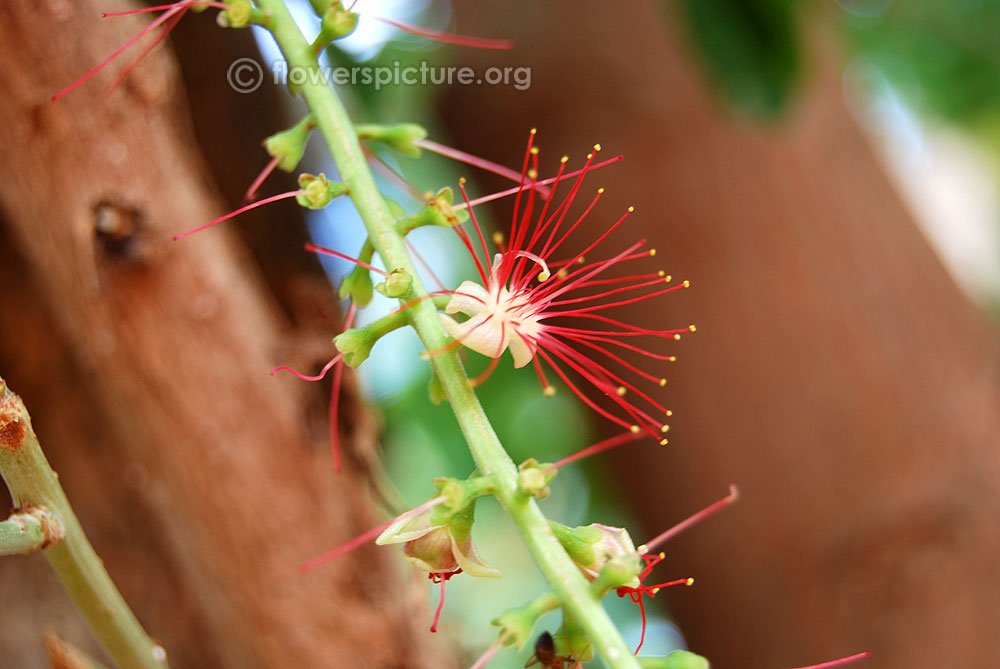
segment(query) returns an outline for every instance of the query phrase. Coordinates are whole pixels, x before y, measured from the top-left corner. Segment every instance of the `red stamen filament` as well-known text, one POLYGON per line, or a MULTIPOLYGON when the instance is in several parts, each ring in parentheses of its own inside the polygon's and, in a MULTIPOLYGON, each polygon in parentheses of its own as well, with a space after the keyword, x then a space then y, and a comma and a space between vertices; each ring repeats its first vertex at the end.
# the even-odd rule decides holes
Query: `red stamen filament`
POLYGON ((296 197, 304 192, 300 190, 297 190, 273 196, 244 206, 236 210, 196 228, 174 236, 172 241, 177 241, 214 226, 247 211, 281 200, 296 197))
POLYGON ((314 252, 346 260, 383 276, 389 276, 385 271, 371 265, 360 260, 334 250, 316 245, 311 243, 306 243, 304 247, 308 251, 314 252))
POLYGON ((280 156, 275 156, 267 164, 250 185, 244 196, 244 201, 248 203, 253 201, 256 197, 257 191, 264 182, 276 168, 280 161, 280 156))
POLYGON ((439 601, 430 630, 431 633, 436 633, 438 625, 445 601, 446 589, 447 583, 451 576, 461 571, 461 570, 447 574, 429 574, 429 578, 436 583, 440 583, 440 590, 439 601))
POLYGON ((635 433, 631 431, 608 438, 593 445, 580 450, 555 462, 542 473, 547 473, 558 469, 577 461, 608 450, 635 440, 641 437, 642 433, 635 433))
POLYGON ((443 497, 437 497, 373 528, 324 554, 303 563, 299 570, 305 573, 312 571, 338 557, 345 554, 366 543, 375 539, 392 524, 399 520, 404 520, 416 516, 433 507, 445 501, 443 497))
MULTIPOLYGON (((521 174, 514 170, 502 165, 474 155, 439 143, 428 139, 418 139, 413 143, 417 146, 437 154, 481 169, 498 175, 515 182, 520 182, 521 174)), ((541 197, 545 198, 549 197, 550 189, 541 185, 535 180, 529 180, 529 187, 536 189, 541 197)))
MULTIPOLYGON (((509 189, 470 200, 468 203, 456 205, 454 209, 459 209, 474 206, 499 199, 516 194, 523 188, 519 187, 514 187, 509 189)), ((584 170, 579 170, 566 174, 561 177, 552 177, 534 182, 536 186, 553 184, 561 179, 567 179, 581 174, 584 170)), ((593 165, 587 171, 592 171, 604 166, 620 161, 623 157, 619 155, 615 157, 593 165)))
POLYGON ((214 2, 194 0, 167 4, 123 11, 111 12, 102 13, 102 18, 116 17, 135 14, 167 10, 179 7, 188 7, 201 6, 223 10, 230 9, 227 4, 220 2, 214 2))
POLYGON ((644 547, 647 551, 653 549, 701 521, 735 502, 739 497, 739 492, 736 484, 730 484, 729 489, 729 494, 725 497, 698 512, 647 542, 644 547))
POLYGON ((860 653, 835 660, 818 664, 797 668, 798 669, 828 669, 845 665, 852 662, 869 657, 872 654, 868 651, 860 653))
POLYGON ((318 381, 324 378, 329 370, 342 359, 343 354, 338 354, 328 362, 325 365, 318 374, 310 376, 302 373, 286 365, 281 365, 277 366, 271 370, 270 375, 273 376, 279 371, 287 371, 303 381, 318 381))
POLYGON ((122 46, 80 78, 59 92, 52 96, 53 101, 57 100, 66 95, 90 79, 126 50, 173 16, 179 11, 185 8, 190 3, 179 3, 170 6, 169 10, 153 21, 136 35, 130 39, 122 46))
POLYGON ((468 36, 436 30, 388 18, 370 15, 365 16, 392 26, 402 31, 435 41, 463 46, 487 49, 502 50, 508 50, 514 48, 514 42, 507 39, 496 39, 468 36))

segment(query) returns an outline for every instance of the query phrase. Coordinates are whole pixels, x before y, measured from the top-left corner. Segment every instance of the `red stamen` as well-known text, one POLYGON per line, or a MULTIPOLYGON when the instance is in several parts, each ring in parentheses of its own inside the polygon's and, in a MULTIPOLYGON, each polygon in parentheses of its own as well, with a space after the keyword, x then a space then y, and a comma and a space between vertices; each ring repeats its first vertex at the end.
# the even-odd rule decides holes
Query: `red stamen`
POLYGON ((543 473, 556 470, 574 462, 611 449, 630 442, 640 438, 643 434, 630 431, 624 433, 601 441, 593 445, 580 450, 555 462, 548 468, 543 473))
POLYGON ((188 11, 189 7, 185 6, 180 11, 174 12, 175 15, 167 22, 157 37, 138 54, 115 78, 105 91, 105 95, 110 95, 128 76, 142 61, 149 53, 165 39, 176 26, 188 11))
POLYGON ((494 39, 468 36, 436 30, 392 19, 377 16, 365 15, 367 17, 385 23, 405 32, 436 41, 440 42, 485 49, 506 50, 514 48, 514 43, 507 39, 494 39))
POLYGON ((177 241, 214 226, 252 209, 281 200, 296 197, 304 192, 300 190, 297 190, 273 196, 244 206, 236 210, 196 228, 174 236, 172 241, 177 241))
POLYGON ((830 669, 830 668, 842 666, 851 662, 870 657, 871 653, 867 651, 835 660, 818 664, 797 668, 798 669, 830 669))
POLYGON ((122 46, 80 78, 59 92, 52 96, 53 101, 57 100, 66 95, 87 81, 109 64, 122 53, 149 33, 169 19, 178 11, 184 8, 186 3, 176 3, 171 10, 164 13, 145 27, 136 35, 130 39, 122 46))
POLYGON ((665 542, 708 517, 737 501, 739 497, 739 492, 736 484, 730 484, 729 489, 729 494, 725 497, 698 512, 652 539, 645 544, 646 550, 651 550, 657 546, 665 542))
POLYGON ((111 12, 106 12, 102 13, 102 18, 116 17, 142 13, 146 13, 167 10, 178 7, 188 7, 201 6, 226 10, 230 7, 223 2, 214 2, 194 0, 188 0, 183 2, 177 2, 163 5, 153 6, 123 11, 111 12))
MULTIPOLYGON (((474 155, 439 143, 428 139, 418 139, 413 143, 417 146, 437 154, 481 169, 501 176, 512 181, 518 182, 521 176, 517 171, 502 165, 474 155)), ((537 191, 542 198, 549 198, 550 189, 538 184, 537 180, 529 180, 529 186, 537 191)))
POLYGON ((280 161, 280 156, 274 156, 267 164, 250 185, 244 196, 244 202, 252 202, 256 197, 257 191, 270 174, 275 170, 280 161))
POLYGON ((502 634, 493 644, 492 643, 474 663, 469 669, 483 669, 488 663, 499 651, 503 646, 507 638, 507 634, 502 634))
POLYGON ((436 633, 438 625, 445 601, 446 587, 448 581, 452 574, 445 575, 441 574, 430 574, 429 577, 436 583, 440 583, 440 590, 439 601, 430 630, 431 633, 436 633))
MULTIPOLYGON (((344 367, 343 363, 335 366, 328 411, 328 415, 331 445, 331 454, 335 472, 339 474, 342 470, 339 430, 339 403, 344 367)), ((357 305, 352 302, 346 314, 342 331, 346 331, 353 327, 354 322, 357 312, 357 305)))
POLYGON ((279 371, 288 371, 298 378, 305 381, 318 381, 324 378, 328 371, 342 359, 343 354, 338 354, 328 362, 325 365, 318 374, 310 376, 297 371, 291 367, 286 365, 281 365, 277 366, 271 370, 270 375, 273 376, 279 371))
POLYGON ((304 247, 307 251, 314 252, 346 260, 383 276, 389 276, 385 271, 371 265, 360 260, 334 250, 316 245, 311 243, 306 243, 304 247))
POLYGON ((373 528, 324 554, 310 560, 300 565, 300 571, 307 573, 338 557, 347 553, 364 544, 377 538, 385 529, 398 520, 404 520, 420 514, 444 501, 444 497, 437 497, 373 528))
MULTIPOLYGON (((489 202, 515 194, 522 190, 520 187, 514 187, 509 189, 488 195, 473 199, 467 203, 456 205, 456 210, 489 202)), ((609 165, 622 160, 623 157, 620 155, 592 166, 589 171, 595 170, 601 167, 609 165)), ((534 185, 548 185, 556 182, 560 179, 556 177, 549 178, 536 181, 534 185)), ((583 170, 579 170, 563 175, 561 179, 567 179, 579 175, 583 170)))

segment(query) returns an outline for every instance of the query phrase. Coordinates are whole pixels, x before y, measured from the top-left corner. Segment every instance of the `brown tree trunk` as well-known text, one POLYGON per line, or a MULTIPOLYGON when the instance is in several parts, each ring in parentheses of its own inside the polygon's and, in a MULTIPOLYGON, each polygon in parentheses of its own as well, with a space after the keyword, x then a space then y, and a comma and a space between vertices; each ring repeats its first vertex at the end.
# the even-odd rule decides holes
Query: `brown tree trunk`
MULTIPOLYGON (((127 8, 123 2, 36 2, 0 4, 0 47, 5 65, 0 72, 0 137, 6 158, 0 164, 0 359, 5 377, 32 410, 39 435, 107 566, 147 629, 166 646, 174 667, 442 666, 443 650, 426 635, 422 585, 405 586, 389 552, 365 548, 313 574, 301 575, 297 565, 376 523, 364 468, 375 431, 356 398, 345 403, 353 429, 347 440, 344 473, 333 474, 325 437, 309 407, 322 406, 321 388, 266 374, 272 366, 291 360, 308 365, 332 351, 328 338, 338 326, 334 318, 325 318, 326 333, 309 337, 293 331, 231 230, 218 229, 175 244, 169 236, 216 217, 225 210, 211 187, 193 138, 174 63, 165 50, 153 54, 110 96, 103 92, 111 76, 103 75, 55 103, 48 98, 117 48, 147 20, 129 17, 101 21, 100 12, 127 8), (120 234, 102 234, 95 225, 102 218, 120 223, 120 234)), ((51 581, 37 582, 39 556, 1 560, 0 664, 26 668, 42 666, 35 651, 47 623, 61 631, 62 608, 34 598, 55 591, 51 581)), ((329 313, 315 298, 307 307, 329 313)))
MULTIPOLYGON (((636 204, 634 237, 648 237, 666 271, 692 281, 693 289, 631 314, 649 328, 697 325, 699 331, 668 350, 679 354, 661 398, 675 411, 669 448, 638 444, 616 454, 621 485, 638 506, 650 534, 724 494, 729 481, 741 484, 741 503, 669 544, 662 577, 695 576, 696 587, 668 594, 693 647, 721 667, 778 669, 870 649, 876 668, 1000 666, 1000 647, 996 642, 1000 536, 1000 348, 994 332, 954 285, 904 210, 844 105, 838 68, 820 47, 797 106, 779 126, 762 127, 729 118, 711 98, 686 45, 682 27, 655 3, 537 3, 527 7, 461 2, 456 12, 462 32, 513 37, 519 48, 510 54, 462 52, 463 65, 532 65, 533 85, 525 93, 497 86, 455 90, 448 108, 459 146, 516 165, 529 127, 537 126, 546 174, 562 152, 580 159, 594 140, 626 160, 591 177, 618 205, 636 204)), ((607 207, 589 219, 596 230, 621 209, 607 207)))

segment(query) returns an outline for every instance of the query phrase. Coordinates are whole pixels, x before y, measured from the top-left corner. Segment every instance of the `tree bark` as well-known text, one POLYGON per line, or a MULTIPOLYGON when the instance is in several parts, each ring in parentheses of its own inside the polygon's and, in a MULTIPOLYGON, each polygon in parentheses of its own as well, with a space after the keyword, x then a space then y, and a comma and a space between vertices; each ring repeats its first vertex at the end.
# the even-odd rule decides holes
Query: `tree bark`
MULTIPOLYGON (((366 547, 315 573, 301 575, 297 565, 376 524, 365 470, 375 430, 355 396, 344 403, 354 430, 347 436, 344 473, 333 474, 324 432, 314 429, 322 389, 266 372, 289 359, 308 365, 334 350, 328 339, 339 325, 327 316, 324 335, 293 330, 232 230, 217 229, 174 244, 169 237, 225 212, 198 154, 173 58, 157 50, 112 95, 103 91, 112 76, 103 74, 55 103, 48 99, 135 34, 149 19, 130 17, 100 20, 100 12, 127 9, 122 1, 31 2, 0 5, 0 48, 6 66, 0 70, 0 135, 7 157, 0 165, 0 211, 2 220, 0 290, 0 354, 6 378, 33 411, 37 431, 109 570, 151 634, 165 645, 174 667, 440 666, 448 653, 425 632, 424 585, 402 582, 392 554, 366 547), (120 225, 114 234, 102 233, 95 225, 102 216, 120 225)), ((0 644, 13 667, 43 666, 7 620, 31 620, 40 650, 39 603, 30 599, 35 557, 0 562, 0 580, 5 584, 0 644)), ((312 296, 310 304, 320 315, 330 312, 312 296)), ((184 21, 211 21, 203 14, 184 21)))
POLYGON ((540 3, 513 11, 506 5, 459 2, 456 11, 461 32, 514 38, 519 48, 510 54, 461 52, 463 66, 533 66, 532 86, 524 93, 500 86, 455 89, 446 108, 459 147, 517 165, 530 127, 538 126, 544 175, 565 152, 579 163, 593 141, 626 160, 590 178, 614 203, 588 218, 593 233, 634 203, 636 223, 608 253, 641 236, 659 250, 656 259, 675 278, 692 280, 692 290, 617 315, 651 328, 698 325, 698 332, 666 348, 679 356, 659 397, 674 411, 670 446, 636 445, 616 454, 620 484, 638 507, 650 535, 724 494, 729 482, 741 485, 741 503, 670 543, 662 577, 695 576, 696 587, 667 593, 692 646, 721 667, 790 667, 870 649, 873 667, 1000 666, 1000 650, 995 639, 1000 580, 997 555, 1000 518, 1000 345, 984 317, 960 293, 910 219, 844 105, 839 71, 826 30, 813 34, 813 62, 795 108, 779 125, 761 127, 732 117, 711 97, 675 16, 650 2, 616 4, 540 3))

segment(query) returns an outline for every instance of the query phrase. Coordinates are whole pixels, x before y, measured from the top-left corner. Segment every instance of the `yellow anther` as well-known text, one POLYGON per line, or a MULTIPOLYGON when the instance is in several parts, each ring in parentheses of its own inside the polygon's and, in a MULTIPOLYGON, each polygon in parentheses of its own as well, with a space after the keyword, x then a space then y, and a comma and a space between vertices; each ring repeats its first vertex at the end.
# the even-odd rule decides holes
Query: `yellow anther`
POLYGON ((585 256, 580 256, 577 261, 577 264, 581 264, 580 265, 584 264, 585 260, 585 256))
POLYGON ((630 213, 634 212, 634 206, 629 206, 627 210, 630 213))
POLYGON ((569 157, 564 155, 564 156, 561 157, 560 162, 565 164, 569 159, 569 157))
POLYGON ((537 171, 533 168, 528 170, 527 176, 532 180, 537 179, 538 175, 537 171))
POLYGON ((557 276, 560 278, 564 278, 566 277, 568 273, 566 269, 564 268, 562 269, 561 269, 557 272, 557 276))
POLYGON ((648 253, 651 257, 656 255, 656 249, 654 248, 652 249, 650 249, 648 253))
POLYGON ((690 577, 686 580, 685 585, 690 586, 694 584, 694 578, 690 578, 690 577))
POLYGON ((600 144, 598 143, 594 145, 594 151, 600 151, 602 148, 600 144))
POLYGON ((639 426, 637 425, 631 425, 629 429, 630 429, 630 432, 634 434, 639 432, 640 430, 639 426))
POLYGON ((460 177, 458 181, 458 182, 460 185, 464 185, 466 182, 466 178, 464 177, 460 177))
POLYGON ((684 281, 683 282, 683 286, 686 288, 690 287, 690 281, 686 280, 684 281))
POLYGON ((665 272, 661 270, 657 273, 659 277, 663 277, 665 276, 665 272))
POLYGON ((539 147, 535 146, 537 147, 532 147, 530 151, 531 155, 538 155, 539 153, 539 147))
POLYGON ((672 281, 672 275, 666 275, 665 280, 666 283, 668 283, 672 281))
POLYGON ((597 192, 599 194, 603 194, 605 190, 603 187, 600 187, 597 192))
POLYGON ((627 391, 626 387, 622 386, 619 386, 616 391, 617 395, 619 396, 623 396, 625 395, 627 391))
POLYGON ((668 359, 669 362, 673 362, 677 360, 676 356, 670 356, 668 359))
POLYGON ((588 153, 587 155, 587 159, 590 160, 594 159, 593 158, 593 153, 588 153))
POLYGON ((664 438, 665 439, 661 439, 659 443, 660 443, 661 446, 666 445, 668 444, 668 440, 664 438))
POLYGON ((530 131, 530 134, 533 135, 537 134, 537 130, 536 128, 532 128, 530 131))
POLYGON ((664 424, 661 428, 661 432, 665 433, 669 431, 669 425, 664 424))
POLYGON ((492 236, 492 240, 496 245, 500 245, 504 243, 505 238, 502 232, 494 232, 492 236))
POLYGON ((659 385, 662 387, 666 385, 667 382, 666 378, 661 378, 659 381, 659 385))
POLYGON ((660 552, 658 556, 661 560, 665 559, 666 556, 664 552, 660 552))
POLYGON ((551 397, 556 394, 556 390, 554 386, 548 385, 543 390, 543 395, 547 397, 551 397))
POLYGON ((645 555, 649 551, 648 547, 644 544, 639 546, 636 550, 637 554, 641 556, 641 555, 645 555))
POLYGON ((660 590, 660 588, 654 588, 650 590, 650 594, 652 595, 656 595, 660 590))
POLYGON ((673 338, 678 341, 682 338, 681 337, 680 334, 675 334, 673 338))
POLYGON ((667 409, 666 414, 670 418, 673 414, 672 410, 668 410, 667 409))
POLYGON ((695 332, 696 330, 696 326, 692 324, 692 325, 689 326, 689 330, 692 332, 695 332))
POLYGON ((537 276, 537 280, 540 282, 543 282, 549 279, 551 275, 550 274, 549 272, 543 270, 542 272, 541 270, 537 276))

